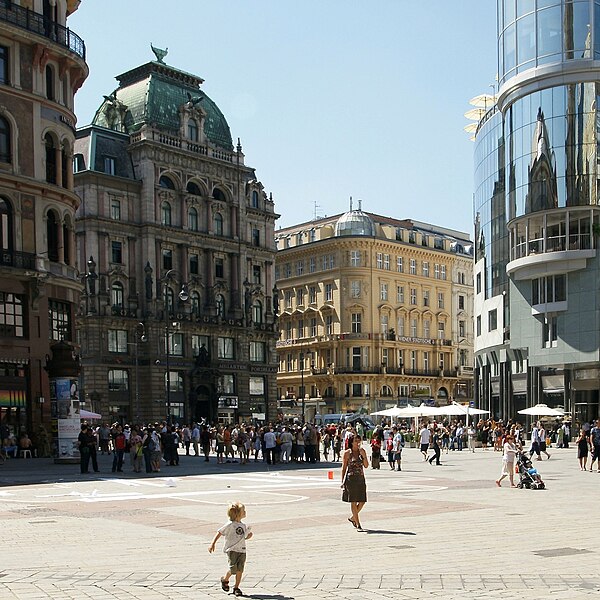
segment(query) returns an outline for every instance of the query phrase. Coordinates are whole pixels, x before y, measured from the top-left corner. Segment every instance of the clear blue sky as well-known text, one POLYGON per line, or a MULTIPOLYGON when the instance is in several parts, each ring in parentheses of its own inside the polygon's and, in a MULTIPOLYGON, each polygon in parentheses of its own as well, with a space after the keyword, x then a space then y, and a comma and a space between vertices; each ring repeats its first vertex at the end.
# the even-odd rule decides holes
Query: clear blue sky
POLYGON ((204 78, 203 90, 218 104, 228 120, 234 141, 240 136, 248 165, 255 168, 268 193, 272 192, 280 218, 278 228, 312 219, 317 202, 320 217, 348 210, 350 196, 363 201, 362 209, 398 218, 410 218, 472 232, 473 146, 463 128, 469 99, 481 93, 490 93, 497 74, 495 0, 170 0, 83 0, 77 12, 69 20, 69 26, 86 41, 90 76, 75 98, 79 126, 89 124, 104 95, 116 88, 115 75, 154 59, 149 44, 170 50, 164 62, 204 78))

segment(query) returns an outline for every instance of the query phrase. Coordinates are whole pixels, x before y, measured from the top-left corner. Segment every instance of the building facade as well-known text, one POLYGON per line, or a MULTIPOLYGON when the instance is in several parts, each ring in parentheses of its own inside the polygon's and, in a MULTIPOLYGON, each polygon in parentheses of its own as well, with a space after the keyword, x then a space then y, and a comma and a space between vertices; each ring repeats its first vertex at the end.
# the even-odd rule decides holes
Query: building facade
POLYGON ((496 103, 480 121, 476 135, 475 164, 475 243, 476 393, 483 408, 489 408, 495 417, 512 418, 518 410, 542 402, 572 412, 575 421, 583 422, 598 415, 598 390, 600 378, 600 307, 598 288, 600 262, 597 251, 600 216, 598 205, 598 102, 600 67, 600 3, 591 0, 518 2, 507 0, 498 3, 498 29, 499 89, 496 103))
POLYGON ((201 88, 203 79, 164 64, 164 52, 154 48, 157 59, 118 76, 119 86, 102 102, 91 125, 76 132, 75 183, 82 200, 77 216, 77 255, 85 275, 79 326, 85 403, 107 419, 138 422, 168 418, 179 423, 202 419, 227 421, 275 416, 276 404, 276 319, 273 311, 274 205, 245 159, 239 139, 235 149, 225 116, 201 88))
POLYGON ((276 277, 278 292, 280 340, 276 343, 279 356, 278 390, 281 414, 299 416, 303 411, 307 420, 316 413, 372 412, 395 405, 431 400, 445 405, 451 399, 468 402, 472 397, 473 347, 472 315, 473 277, 472 244, 467 234, 428 224, 379 216, 352 209, 347 213, 278 230, 275 237, 277 245, 276 277))
POLYGON ((67 28, 67 18, 78 8, 79 0, 19 0, 0 4, 0 380, 0 420, 17 431, 22 427, 35 437, 42 423, 49 432, 50 418, 50 393, 46 362, 54 342, 75 340, 75 318, 81 287, 75 262, 75 212, 80 202, 73 188, 72 161, 75 134, 74 95, 88 75, 84 41, 67 28))

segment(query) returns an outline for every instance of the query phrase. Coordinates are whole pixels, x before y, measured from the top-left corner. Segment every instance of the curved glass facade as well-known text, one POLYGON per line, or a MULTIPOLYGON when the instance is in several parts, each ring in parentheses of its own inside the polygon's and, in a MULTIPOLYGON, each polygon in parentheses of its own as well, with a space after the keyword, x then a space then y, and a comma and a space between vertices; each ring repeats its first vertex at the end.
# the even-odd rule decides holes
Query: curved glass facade
POLYGON ((506 288, 507 282, 506 265, 509 259, 509 252, 505 192, 505 147, 502 115, 497 111, 489 114, 477 133, 475 152, 475 191, 474 198, 475 220, 475 241, 476 247, 475 262, 485 258, 485 280, 484 285, 487 297, 498 295, 506 288))
POLYGON ((573 206, 594 205, 598 204, 597 189, 598 168, 597 163, 597 105, 600 86, 595 83, 582 83, 566 86, 559 86, 532 93, 516 101, 506 109, 505 116, 507 197, 509 220, 536 211, 573 206))
POLYGON ((498 43, 499 77, 501 86, 510 77, 535 67, 566 61, 581 59, 600 58, 600 2, 596 0, 576 0, 572 1, 548 0, 499 0, 498 5, 499 38, 498 43))

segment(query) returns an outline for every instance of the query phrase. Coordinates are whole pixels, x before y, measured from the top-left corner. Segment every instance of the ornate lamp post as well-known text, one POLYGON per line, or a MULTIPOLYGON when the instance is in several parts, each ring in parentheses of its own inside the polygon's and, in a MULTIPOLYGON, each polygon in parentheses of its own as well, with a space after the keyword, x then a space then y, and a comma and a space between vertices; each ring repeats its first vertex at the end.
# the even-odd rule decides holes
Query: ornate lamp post
MULTIPOLYGON (((169 293, 170 289, 169 284, 171 280, 178 272, 174 269, 168 270, 163 279, 163 295, 165 323, 165 339, 166 361, 166 408, 167 414, 166 416, 167 424, 171 425, 171 400, 170 395, 171 391, 170 378, 170 355, 171 349, 170 339, 171 331, 170 322, 171 310, 174 306, 169 306, 169 293)), ((185 302, 189 299, 189 295, 186 282, 181 282, 181 288, 177 296, 181 302, 185 302)))

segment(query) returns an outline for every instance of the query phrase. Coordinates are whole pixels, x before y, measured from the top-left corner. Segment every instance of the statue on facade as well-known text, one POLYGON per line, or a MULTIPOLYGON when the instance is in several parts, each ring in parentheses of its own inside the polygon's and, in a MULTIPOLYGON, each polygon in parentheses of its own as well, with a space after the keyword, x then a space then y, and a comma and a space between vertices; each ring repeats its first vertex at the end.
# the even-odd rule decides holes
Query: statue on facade
POLYGON ((165 57, 168 53, 168 48, 162 49, 153 46, 152 42, 151 45, 150 43, 151 49, 155 56, 158 62, 162 64, 165 64, 164 59, 165 57))
POLYGON ((276 285, 273 288, 273 294, 272 298, 273 306, 273 311, 276 317, 279 313, 279 291, 276 285))
POLYGON ((148 261, 144 269, 145 274, 145 278, 144 282, 145 286, 145 293, 147 301, 152 299, 152 291, 153 283, 152 276, 153 270, 148 261))

